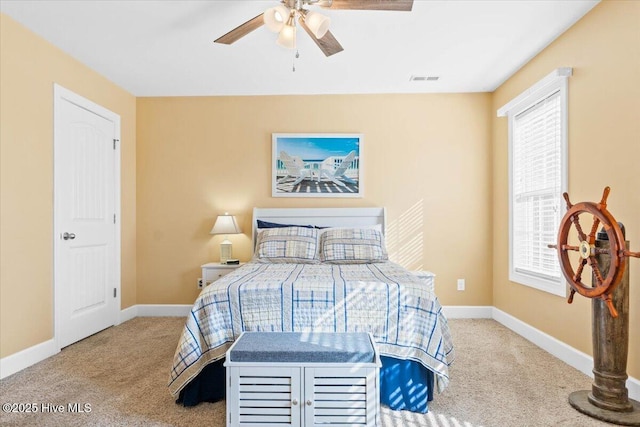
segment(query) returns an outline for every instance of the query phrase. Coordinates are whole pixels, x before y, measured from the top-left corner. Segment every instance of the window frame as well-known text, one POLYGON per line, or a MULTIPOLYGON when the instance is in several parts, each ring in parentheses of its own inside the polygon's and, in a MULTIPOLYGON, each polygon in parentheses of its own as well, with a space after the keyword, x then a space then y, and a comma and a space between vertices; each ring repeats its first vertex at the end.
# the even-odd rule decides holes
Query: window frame
MULTIPOLYGON (((567 282, 561 273, 558 278, 550 278, 546 276, 516 270, 514 264, 514 204, 513 183, 514 175, 513 166, 514 160, 513 139, 515 118, 520 114, 538 103, 558 92, 560 97, 560 165, 561 169, 560 178, 560 185, 561 193, 557 196, 568 190, 568 78, 572 73, 572 68, 561 68, 556 70, 510 102, 498 111, 498 116, 508 116, 508 171, 509 237, 509 281, 527 286, 562 297, 567 297, 567 282)), ((559 224, 565 212, 564 205, 560 200, 557 220, 559 224)))

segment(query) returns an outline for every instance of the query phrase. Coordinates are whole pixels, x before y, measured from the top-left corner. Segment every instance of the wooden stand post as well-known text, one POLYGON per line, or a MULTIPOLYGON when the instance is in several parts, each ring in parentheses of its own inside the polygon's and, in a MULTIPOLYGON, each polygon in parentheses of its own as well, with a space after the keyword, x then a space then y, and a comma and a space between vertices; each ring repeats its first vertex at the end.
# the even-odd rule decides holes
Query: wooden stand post
MULTIPOLYGON (((640 403, 629 399, 626 385, 627 375, 626 370, 628 350, 629 322, 629 269, 627 268, 620 283, 612 295, 613 304, 619 314, 617 318, 612 317, 606 304, 601 298, 592 299, 592 332, 593 336, 594 380, 591 391, 576 391, 569 396, 569 404, 579 411, 597 419, 620 425, 631 426, 640 426, 640 403)), ((608 255, 597 255, 598 265, 604 276, 608 273, 610 263, 610 259, 608 255)), ((596 240, 595 246, 599 248, 609 248, 609 242, 605 240, 596 240)))

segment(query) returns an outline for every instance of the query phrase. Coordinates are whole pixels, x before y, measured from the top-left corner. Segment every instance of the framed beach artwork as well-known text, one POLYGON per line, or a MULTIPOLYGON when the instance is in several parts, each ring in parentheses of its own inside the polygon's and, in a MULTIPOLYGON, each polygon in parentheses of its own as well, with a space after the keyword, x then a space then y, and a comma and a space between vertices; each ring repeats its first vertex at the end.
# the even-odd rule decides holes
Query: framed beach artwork
POLYGON ((363 134, 272 134, 272 197, 363 197, 361 152, 363 138, 363 134))

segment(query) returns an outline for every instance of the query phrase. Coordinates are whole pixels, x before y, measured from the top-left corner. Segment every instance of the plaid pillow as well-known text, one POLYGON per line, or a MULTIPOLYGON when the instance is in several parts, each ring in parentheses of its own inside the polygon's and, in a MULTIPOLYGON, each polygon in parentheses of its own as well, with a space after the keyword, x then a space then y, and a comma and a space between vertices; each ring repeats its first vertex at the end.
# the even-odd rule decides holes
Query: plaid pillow
POLYGON ((335 229, 326 231, 321 235, 320 248, 320 260, 323 262, 339 264, 340 263, 371 263, 384 261, 388 260, 388 255, 385 248, 383 236, 380 231, 373 229, 335 229))
POLYGON ((275 228, 265 229, 261 231, 258 237, 254 259, 261 262, 288 263, 310 263, 317 262, 316 254, 317 250, 317 229, 294 226, 293 227, 275 228))

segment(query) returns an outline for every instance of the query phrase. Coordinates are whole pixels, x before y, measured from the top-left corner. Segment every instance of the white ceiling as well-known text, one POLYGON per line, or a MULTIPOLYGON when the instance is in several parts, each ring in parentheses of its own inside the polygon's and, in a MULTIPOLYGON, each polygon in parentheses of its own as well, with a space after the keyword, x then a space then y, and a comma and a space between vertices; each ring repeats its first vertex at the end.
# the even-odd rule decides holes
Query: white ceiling
POLYGON ((277 0, 194 1, 112 0, 58 1, 0 0, 0 10, 33 31, 136 96, 183 96, 293 94, 481 92, 492 91, 595 6, 598 0, 447 0, 415 0, 413 12, 318 10, 332 18, 331 31, 346 50, 326 58, 301 28, 298 32, 298 48, 300 55, 293 73, 294 52, 275 45, 276 36, 263 26, 232 45, 213 44, 213 40, 276 4, 277 0), (410 82, 411 75, 440 76, 437 82, 410 82))

